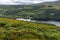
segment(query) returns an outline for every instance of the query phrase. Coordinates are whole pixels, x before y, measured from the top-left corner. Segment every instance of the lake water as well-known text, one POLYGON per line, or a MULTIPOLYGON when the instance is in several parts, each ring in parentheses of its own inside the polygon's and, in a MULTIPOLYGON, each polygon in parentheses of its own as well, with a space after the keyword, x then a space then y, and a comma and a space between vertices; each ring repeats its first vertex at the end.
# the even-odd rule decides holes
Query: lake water
POLYGON ((21 20, 25 21, 36 22, 44 23, 55 24, 56 26, 60 26, 60 22, 56 21, 39 21, 27 19, 15 19, 17 20, 21 20))
POLYGON ((43 23, 55 24, 56 26, 60 26, 60 22, 56 21, 39 21, 43 23))

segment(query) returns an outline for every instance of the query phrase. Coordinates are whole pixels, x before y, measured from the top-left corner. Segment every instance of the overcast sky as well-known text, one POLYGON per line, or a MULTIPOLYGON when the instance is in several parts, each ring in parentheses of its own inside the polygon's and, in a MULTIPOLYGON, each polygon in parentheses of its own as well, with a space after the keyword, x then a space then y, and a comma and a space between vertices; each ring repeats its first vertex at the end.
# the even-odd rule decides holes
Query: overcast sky
POLYGON ((0 4, 2 5, 3 4, 7 4, 7 5, 12 4, 16 5, 14 4, 18 4, 29 3, 27 4, 34 3, 38 3, 47 2, 56 1, 58 0, 0 0, 0 4))

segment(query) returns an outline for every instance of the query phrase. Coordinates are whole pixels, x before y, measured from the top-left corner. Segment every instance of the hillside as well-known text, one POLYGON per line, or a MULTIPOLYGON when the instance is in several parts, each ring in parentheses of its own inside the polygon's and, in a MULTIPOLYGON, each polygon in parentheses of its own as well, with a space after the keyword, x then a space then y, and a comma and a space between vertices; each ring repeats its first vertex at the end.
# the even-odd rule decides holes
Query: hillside
POLYGON ((4 18, 0 18, 0 40, 60 40, 60 27, 50 24, 38 23, 29 22, 19 21, 11 19, 4 18))
POLYGON ((14 19, 19 18, 27 18, 28 19, 29 18, 33 20, 45 20, 43 21, 48 20, 53 20, 60 21, 60 1, 56 1, 58 2, 49 2, 36 4, 26 5, 0 5, 0 18, 3 18, 1 17, 6 18, 10 18, 14 19))
POLYGON ((57 9, 58 10, 59 9, 60 11, 60 1, 55 1, 57 2, 46 2, 41 4, 53 6, 53 8, 57 9))

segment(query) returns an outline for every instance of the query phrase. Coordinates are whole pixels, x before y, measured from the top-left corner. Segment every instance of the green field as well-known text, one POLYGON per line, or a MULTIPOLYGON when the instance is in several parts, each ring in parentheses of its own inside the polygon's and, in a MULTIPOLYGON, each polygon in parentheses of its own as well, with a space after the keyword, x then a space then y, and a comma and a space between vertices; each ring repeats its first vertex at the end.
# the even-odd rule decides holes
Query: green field
POLYGON ((52 24, 48 24, 42 23, 31 22, 19 21, 11 19, 4 18, 0 18, 0 40, 60 40, 60 27, 56 26, 52 24))

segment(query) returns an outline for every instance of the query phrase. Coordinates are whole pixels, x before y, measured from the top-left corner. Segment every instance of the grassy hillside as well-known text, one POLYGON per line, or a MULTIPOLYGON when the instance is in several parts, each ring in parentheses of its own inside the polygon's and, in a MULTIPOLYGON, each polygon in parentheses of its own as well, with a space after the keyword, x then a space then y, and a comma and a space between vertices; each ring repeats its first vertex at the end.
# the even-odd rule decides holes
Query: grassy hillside
POLYGON ((60 27, 50 24, 38 23, 36 23, 34 22, 35 23, 31 22, 19 21, 11 19, 4 18, 0 18, 0 40, 60 40, 60 27))

